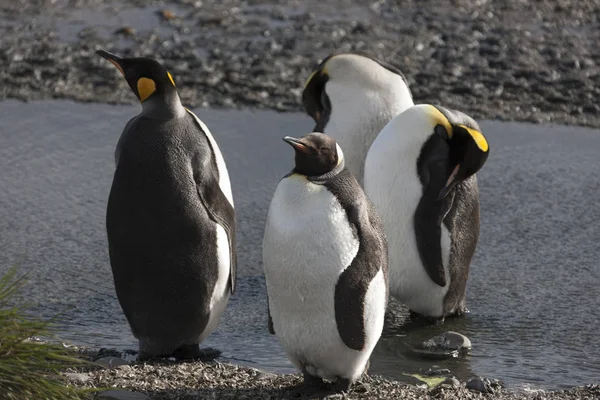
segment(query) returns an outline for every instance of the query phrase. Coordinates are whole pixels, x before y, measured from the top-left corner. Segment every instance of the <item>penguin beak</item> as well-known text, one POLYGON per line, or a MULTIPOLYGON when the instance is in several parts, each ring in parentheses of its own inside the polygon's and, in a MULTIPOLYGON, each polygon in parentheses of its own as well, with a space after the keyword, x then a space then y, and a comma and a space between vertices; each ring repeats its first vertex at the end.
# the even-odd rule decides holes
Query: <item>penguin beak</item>
POLYGON ((288 136, 284 137, 283 140, 289 144, 296 150, 307 154, 311 154, 310 148, 304 144, 298 139, 288 136))
POLYGON ((437 201, 440 201, 445 198, 448 194, 454 187, 459 181, 457 178, 461 166, 459 163, 453 170, 444 187, 440 192, 438 196, 437 201))
POLYGON ((120 71, 123 76, 125 76, 125 73, 122 66, 122 58, 114 54, 108 52, 104 50, 99 50, 95 53, 106 59, 114 65, 120 71))

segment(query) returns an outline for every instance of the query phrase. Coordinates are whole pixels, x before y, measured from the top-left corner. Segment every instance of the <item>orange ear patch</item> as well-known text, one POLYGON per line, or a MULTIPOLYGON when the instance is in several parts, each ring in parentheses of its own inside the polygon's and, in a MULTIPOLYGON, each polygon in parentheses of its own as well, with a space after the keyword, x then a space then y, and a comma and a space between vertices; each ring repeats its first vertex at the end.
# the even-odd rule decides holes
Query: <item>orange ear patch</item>
POLYGON ((482 133, 474 129, 468 127, 464 125, 459 125, 459 126, 467 131, 473 139, 481 151, 486 152, 488 151, 489 147, 487 140, 485 138, 482 133))
POLYGON ((153 79, 143 77, 143 78, 138 79, 137 83, 137 87, 139 96, 141 102, 143 102, 151 95, 156 91, 156 85, 153 79))

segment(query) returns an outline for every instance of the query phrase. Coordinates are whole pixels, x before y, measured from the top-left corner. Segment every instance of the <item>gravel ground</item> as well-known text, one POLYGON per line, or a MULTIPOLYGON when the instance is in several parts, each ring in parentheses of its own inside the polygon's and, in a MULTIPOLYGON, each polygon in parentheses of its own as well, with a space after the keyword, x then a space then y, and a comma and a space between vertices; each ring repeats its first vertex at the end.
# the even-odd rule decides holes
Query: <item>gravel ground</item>
MULTIPOLYGON (((168 400, 221 399, 274 399, 297 398, 291 390, 302 381, 298 375, 280 375, 265 373, 255 369, 237 366, 231 364, 190 362, 185 363, 138 364, 121 366, 111 369, 101 369, 86 373, 91 377, 84 383, 73 383, 79 386, 89 388, 98 388, 117 387, 147 394, 151 399, 168 400)), ((496 399, 533 399, 540 400, 585 399, 600 399, 600 386, 594 385, 553 392, 537 391, 507 391, 497 388, 490 394, 484 394, 464 388, 466 383, 444 384, 429 388, 425 385, 420 386, 403 384, 391 381, 375 376, 366 376, 345 396, 332 396, 328 398, 365 399, 477 399, 485 398, 496 399)))
POLYGON ((600 126, 600 52, 596 51, 600 38, 600 0, 455 0, 451 1, 433 0, 369 0, 302 1, 248 0, 167 0, 152 3, 140 0, 13 0, 0 4, 0 60, 4 66, 0 71, 0 97, 26 99, 59 98, 117 103, 132 103, 136 100, 114 67, 93 53, 101 47, 126 55, 151 55, 163 60, 173 73, 185 103, 190 106, 271 108, 283 111, 299 110, 302 84, 316 63, 334 50, 359 50, 396 64, 406 74, 417 102, 433 102, 460 109, 476 117, 600 126))

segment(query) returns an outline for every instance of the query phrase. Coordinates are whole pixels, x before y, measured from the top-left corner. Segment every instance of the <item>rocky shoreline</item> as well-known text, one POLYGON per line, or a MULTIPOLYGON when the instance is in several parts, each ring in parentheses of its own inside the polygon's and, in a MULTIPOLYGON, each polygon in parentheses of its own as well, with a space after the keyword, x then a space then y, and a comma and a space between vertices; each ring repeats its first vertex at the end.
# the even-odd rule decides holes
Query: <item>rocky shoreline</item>
POLYGON ((0 99, 13 98, 27 100, 57 98, 115 103, 134 103, 135 99, 116 70, 93 53, 97 48, 106 48, 125 56, 151 55, 160 59, 171 69, 185 104, 194 107, 241 108, 268 108, 283 111, 301 111, 300 97, 303 83, 317 62, 333 51, 363 51, 397 65, 406 75, 417 102, 431 102, 462 110, 477 118, 563 123, 599 127, 600 123, 600 54, 596 50, 600 32, 596 27, 600 10, 599 1, 554 0, 541 2, 444 1, 382 0, 364 2, 359 0, 316 1, 230 0, 219 2, 192 0, 169 0, 149 2, 138 0, 31 0, 19 2, 5 2, 0 8, 0 59, 5 67, 0 72, 0 99))
MULTIPOLYGON (((65 378, 70 385, 88 389, 101 388, 100 394, 92 395, 102 399, 159 400, 233 399, 278 399, 295 398, 292 390, 302 382, 299 374, 272 374, 253 368, 218 362, 179 362, 164 360, 148 363, 131 363, 118 356, 118 352, 104 350, 100 352, 86 352, 85 358, 95 360, 91 367, 65 372, 65 378)), ((505 399, 546 399, 550 400, 577 399, 600 399, 600 385, 591 385, 558 391, 526 390, 508 390, 503 388, 501 382, 482 378, 475 378, 467 382, 460 382, 454 378, 442 379, 442 383, 433 381, 429 384, 413 385, 396 382, 377 376, 365 376, 347 395, 331 395, 326 398, 333 399, 416 399, 421 398, 444 399, 473 399, 482 398, 505 399)))

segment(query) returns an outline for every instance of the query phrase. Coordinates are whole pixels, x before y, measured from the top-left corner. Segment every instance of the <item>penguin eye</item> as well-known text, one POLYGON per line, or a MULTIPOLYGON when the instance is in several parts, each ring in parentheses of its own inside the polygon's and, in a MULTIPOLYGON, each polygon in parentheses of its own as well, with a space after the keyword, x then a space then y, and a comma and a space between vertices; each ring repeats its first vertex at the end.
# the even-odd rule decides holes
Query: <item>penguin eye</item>
POLYGON ((330 151, 330 149, 326 147, 321 147, 319 150, 320 153, 324 154, 328 154, 330 151))

